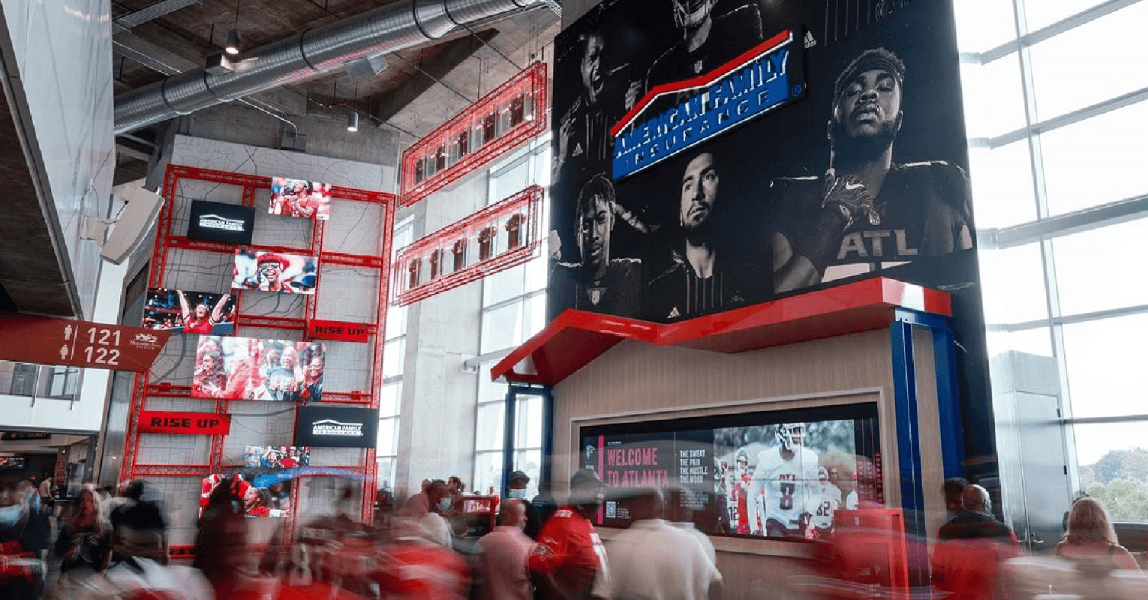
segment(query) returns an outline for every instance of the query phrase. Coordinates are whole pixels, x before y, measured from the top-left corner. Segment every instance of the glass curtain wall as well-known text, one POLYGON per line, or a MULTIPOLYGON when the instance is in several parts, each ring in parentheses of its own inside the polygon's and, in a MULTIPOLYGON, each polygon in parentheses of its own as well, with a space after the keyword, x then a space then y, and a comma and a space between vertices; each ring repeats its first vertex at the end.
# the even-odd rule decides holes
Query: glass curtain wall
MULTIPOLYGON (((1007 380, 1013 404, 1002 406, 1000 389, 995 394, 1003 474, 1010 436, 1016 437, 1026 487, 1039 484, 1033 472, 1035 419, 1041 396, 1055 397, 1056 405, 1047 411, 1063 444, 1067 495, 1082 491, 1101 498, 1116 519, 1148 520, 1148 445, 1141 441, 1148 422, 1144 398, 1148 373, 1141 365, 1141 342, 1148 337, 1148 281, 1142 276, 1144 258, 1141 252, 1148 235, 1148 179, 1139 175, 1148 131, 1148 71, 1140 64, 1148 52, 1148 37, 1141 31, 1148 20, 1148 0, 955 0, 980 260, 995 388, 1007 380), (1024 371, 1041 373, 1044 382, 1023 390, 1024 371), (1020 426, 1001 429, 1002 419, 1020 426)), ((1038 495, 1026 488, 1024 511, 1033 512, 1038 495)))
MULTIPOLYGON (((379 414, 380 418, 377 441, 378 487, 393 492, 396 473, 396 462, 404 364, 406 352, 407 307, 389 306, 387 313, 385 331, 383 377, 379 414)), ((409 216, 396 224, 392 245, 392 265, 396 251, 413 242, 413 219, 409 216)))
MULTIPOLYGON (((527 263, 483 279, 482 316, 478 373, 479 378, 475 442, 474 491, 481 494, 498 493, 501 483, 504 448, 506 384, 490 382, 490 368, 505 355, 545 327, 547 250, 545 240, 540 255, 527 263)), ((550 135, 544 135, 490 170, 488 203, 492 204, 533 184, 548 188, 550 181, 550 135)), ((519 399, 516 410, 515 468, 529 474, 528 498, 535 496, 541 461, 542 407, 541 398, 530 396, 519 399)), ((549 196, 544 199, 540 223, 542 231, 546 231, 549 220, 549 196)))

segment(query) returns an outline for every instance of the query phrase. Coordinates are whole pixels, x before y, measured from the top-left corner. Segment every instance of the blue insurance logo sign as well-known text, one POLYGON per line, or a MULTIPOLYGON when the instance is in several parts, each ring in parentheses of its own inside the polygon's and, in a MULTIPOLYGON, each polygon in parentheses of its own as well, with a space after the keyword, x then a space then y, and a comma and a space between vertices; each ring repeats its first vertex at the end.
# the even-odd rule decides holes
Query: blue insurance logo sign
POLYGON ((614 140, 612 179, 618 180, 654 165, 682 151, 802 97, 805 91, 799 60, 802 45, 792 30, 786 30, 761 43, 727 64, 699 77, 654 87, 610 130, 614 140))

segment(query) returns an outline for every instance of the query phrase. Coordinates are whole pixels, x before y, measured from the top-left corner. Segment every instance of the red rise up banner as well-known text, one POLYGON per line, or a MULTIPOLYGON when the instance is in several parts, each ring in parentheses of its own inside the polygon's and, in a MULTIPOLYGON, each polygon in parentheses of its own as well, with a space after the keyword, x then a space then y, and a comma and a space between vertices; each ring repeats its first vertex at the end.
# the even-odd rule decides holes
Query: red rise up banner
POLYGON ((357 342, 366 342, 369 338, 369 329, 366 324, 350 322, 312 319, 308 325, 308 334, 311 338, 357 342))
POLYGON ((0 313, 0 359, 31 363, 131 371, 144 371, 148 370, 171 335, 171 331, 165 331, 75 320, 28 316, 8 313, 0 313))
POLYGON ((231 416, 223 414, 200 412, 141 411, 139 417, 139 431, 147 433, 157 433, 203 435, 226 435, 230 432, 231 416))

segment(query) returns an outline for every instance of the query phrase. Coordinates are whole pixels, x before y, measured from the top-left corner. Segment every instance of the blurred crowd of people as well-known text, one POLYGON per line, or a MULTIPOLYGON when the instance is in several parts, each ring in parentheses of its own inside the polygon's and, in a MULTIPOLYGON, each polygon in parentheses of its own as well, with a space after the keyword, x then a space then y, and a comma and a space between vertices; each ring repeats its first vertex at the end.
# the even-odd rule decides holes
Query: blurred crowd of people
MULTIPOLYGON (((525 498, 530 478, 520 470, 509 474, 509 496, 469 495, 459 477, 425 481, 420 491, 398 506, 384 490, 377 497, 374 523, 362 522, 362 481, 341 480, 329 515, 304 520, 291 535, 284 526, 267 543, 254 541, 243 490, 225 479, 214 486, 201 513, 191 563, 170 559, 167 516, 160 505, 147 499, 143 482, 131 482, 112 492, 86 484, 57 516, 50 484, 0 469, 0 600, 75 599, 340 599, 521 600, 702 599, 723 597, 727 587, 712 540, 694 528, 680 490, 643 489, 626 498, 633 524, 602 539, 594 525, 608 490, 593 470, 579 470, 570 479, 567 503, 558 505, 542 481, 536 498, 525 498), (490 528, 490 514, 496 509, 497 525, 490 528)), ((1148 594, 1148 582, 1132 552, 1120 545, 1102 503, 1082 494, 1066 516, 1066 534, 1049 556, 1025 556, 1010 528, 993 516, 989 493, 979 485, 953 480, 945 483, 950 518, 932 540, 930 592, 934 597, 956 600, 1139 598, 1148 594)), ((878 532, 860 536, 797 543, 810 550, 801 570, 773 573, 777 586, 753 590, 757 597, 806 597, 812 600, 857 600, 897 596, 895 578, 884 572, 887 545, 872 543, 878 532)))

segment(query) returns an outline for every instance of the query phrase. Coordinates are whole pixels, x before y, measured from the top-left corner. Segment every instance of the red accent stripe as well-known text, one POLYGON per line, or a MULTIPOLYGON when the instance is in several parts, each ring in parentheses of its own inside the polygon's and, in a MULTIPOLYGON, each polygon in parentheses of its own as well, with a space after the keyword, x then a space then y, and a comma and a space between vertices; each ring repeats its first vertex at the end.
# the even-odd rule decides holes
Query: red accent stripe
POLYGON ((610 130, 612 137, 616 137, 621 130, 631 125, 648 105, 655 101, 657 96, 664 94, 669 94, 697 87, 707 86, 736 69, 759 57, 772 51, 793 40, 792 30, 785 30, 752 48, 707 74, 676 82, 657 85, 652 89, 628 112, 610 130))

